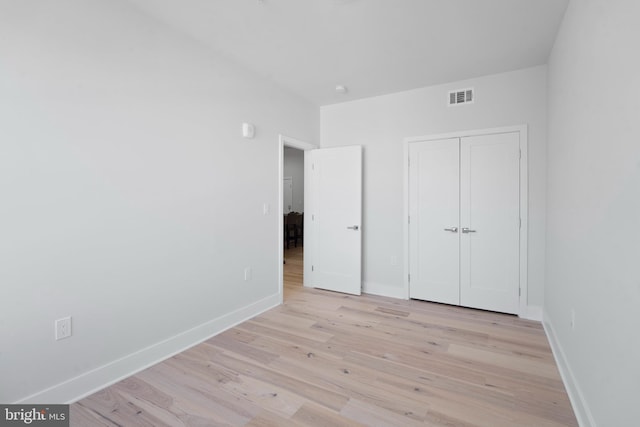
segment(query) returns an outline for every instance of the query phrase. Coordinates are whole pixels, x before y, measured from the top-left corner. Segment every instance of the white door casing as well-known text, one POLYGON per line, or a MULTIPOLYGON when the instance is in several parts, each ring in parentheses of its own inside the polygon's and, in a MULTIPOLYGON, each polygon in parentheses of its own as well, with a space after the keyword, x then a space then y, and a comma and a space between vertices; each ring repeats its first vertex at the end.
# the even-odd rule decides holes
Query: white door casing
MULTIPOLYGON (((418 286, 424 280, 419 275, 431 267, 417 266, 416 245, 428 245, 431 241, 419 242, 420 237, 412 236, 421 221, 417 216, 418 204, 411 202, 418 192, 414 182, 420 174, 412 169, 419 160, 415 160, 418 151, 425 150, 416 147, 433 143, 435 148, 445 140, 457 140, 460 147, 460 176, 466 183, 459 183, 461 216, 458 224, 460 300, 461 305, 518 314, 529 318, 527 303, 527 243, 528 215, 527 125, 499 128, 467 131, 405 139, 405 173, 404 186, 405 212, 408 217, 404 227, 405 243, 405 289, 407 297, 444 302, 455 301, 455 295, 451 292, 444 297, 435 295, 442 290, 431 292, 425 298, 418 286), (504 163, 504 167, 495 167, 495 161, 504 163), (493 194, 482 196, 491 187, 493 194), (502 211, 496 215, 495 208, 502 206, 502 211), (508 245, 509 249, 498 249, 499 245, 508 245), (463 234, 463 228, 476 231, 463 234), (488 134, 495 137, 491 143, 488 134), (481 225, 484 230, 481 234, 478 229, 481 225)), ((423 173, 424 176, 438 174, 436 161, 430 172, 423 173)), ((447 184, 441 184, 454 194, 456 190, 447 184)), ((446 251, 446 247, 439 243, 441 251, 446 251)), ((441 228, 453 228, 449 224, 441 228)), ((428 205, 422 202, 422 209, 428 205)), ((435 226, 430 232, 435 233, 435 226)))
POLYGON ((335 291, 357 295, 361 294, 361 265, 362 147, 358 146, 343 147, 312 150, 305 152, 305 194, 309 194, 305 199, 305 285, 335 291))

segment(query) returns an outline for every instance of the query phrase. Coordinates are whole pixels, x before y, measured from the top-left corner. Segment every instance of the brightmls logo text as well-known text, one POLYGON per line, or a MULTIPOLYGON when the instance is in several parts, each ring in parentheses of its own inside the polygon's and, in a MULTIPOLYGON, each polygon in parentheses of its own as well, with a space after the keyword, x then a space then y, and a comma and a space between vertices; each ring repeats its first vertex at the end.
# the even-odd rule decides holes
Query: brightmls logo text
POLYGON ((0 405, 0 427, 9 426, 50 426, 69 427, 69 405, 0 405))
POLYGON ((24 409, 20 409, 20 411, 9 411, 9 408, 5 408, 5 421, 22 421, 26 424, 30 424, 34 421, 46 421, 47 419, 46 414, 47 416, 46 408, 38 411, 34 408, 30 410, 26 411, 24 409))

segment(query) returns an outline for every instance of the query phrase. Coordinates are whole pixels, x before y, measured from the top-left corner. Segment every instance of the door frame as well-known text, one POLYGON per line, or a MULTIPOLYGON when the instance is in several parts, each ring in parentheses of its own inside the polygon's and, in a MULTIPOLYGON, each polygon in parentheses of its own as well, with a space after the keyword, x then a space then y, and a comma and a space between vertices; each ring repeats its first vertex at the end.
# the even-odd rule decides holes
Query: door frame
POLYGON ((519 268, 520 295, 518 316, 523 317, 528 317, 528 192, 528 124, 513 126, 481 129, 411 137, 404 138, 403 148, 404 152, 403 157, 403 191, 404 219, 403 223, 404 269, 404 291, 405 299, 409 299, 409 275, 410 271, 409 258, 409 150, 409 144, 444 139, 518 132, 520 137, 520 211, 521 225, 520 229, 519 268))
MULTIPOLYGON (((278 206, 277 212, 278 212, 277 220, 278 226, 277 252, 278 272, 278 288, 280 305, 283 303, 283 264, 284 258, 283 254, 284 248, 283 235, 284 231, 283 222, 283 195, 284 163, 284 147, 289 147, 299 149, 303 151, 317 149, 317 145, 281 134, 279 134, 278 139, 278 206)), ((305 193, 305 200, 307 200, 307 196, 305 193)))

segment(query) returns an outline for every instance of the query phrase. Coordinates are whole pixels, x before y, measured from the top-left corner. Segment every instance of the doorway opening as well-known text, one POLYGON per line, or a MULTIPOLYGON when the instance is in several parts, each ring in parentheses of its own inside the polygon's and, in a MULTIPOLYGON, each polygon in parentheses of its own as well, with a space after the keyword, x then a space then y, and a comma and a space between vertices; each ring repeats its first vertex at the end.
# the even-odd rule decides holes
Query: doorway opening
POLYGON ((304 233, 304 151, 293 147, 285 146, 283 152, 283 181, 282 185, 283 199, 283 244, 284 248, 283 271, 283 285, 285 294, 292 288, 303 286, 304 233))
POLYGON ((281 303, 289 289, 301 288, 304 283, 304 232, 305 186, 304 177, 305 173, 304 158, 304 150, 317 149, 315 145, 282 135, 279 135, 279 169, 278 174, 279 196, 278 210, 279 234, 278 244, 279 288, 281 303))

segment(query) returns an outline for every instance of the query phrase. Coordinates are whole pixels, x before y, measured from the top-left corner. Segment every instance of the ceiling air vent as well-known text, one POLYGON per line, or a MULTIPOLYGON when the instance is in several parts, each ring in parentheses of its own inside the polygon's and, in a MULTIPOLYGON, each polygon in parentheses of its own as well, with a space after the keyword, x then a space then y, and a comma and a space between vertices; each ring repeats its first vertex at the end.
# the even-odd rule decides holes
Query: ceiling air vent
POLYGON ((448 95, 448 105, 450 106, 464 104, 468 104, 473 103, 475 98, 474 95, 474 91, 473 87, 468 89, 465 89, 450 91, 448 95))

